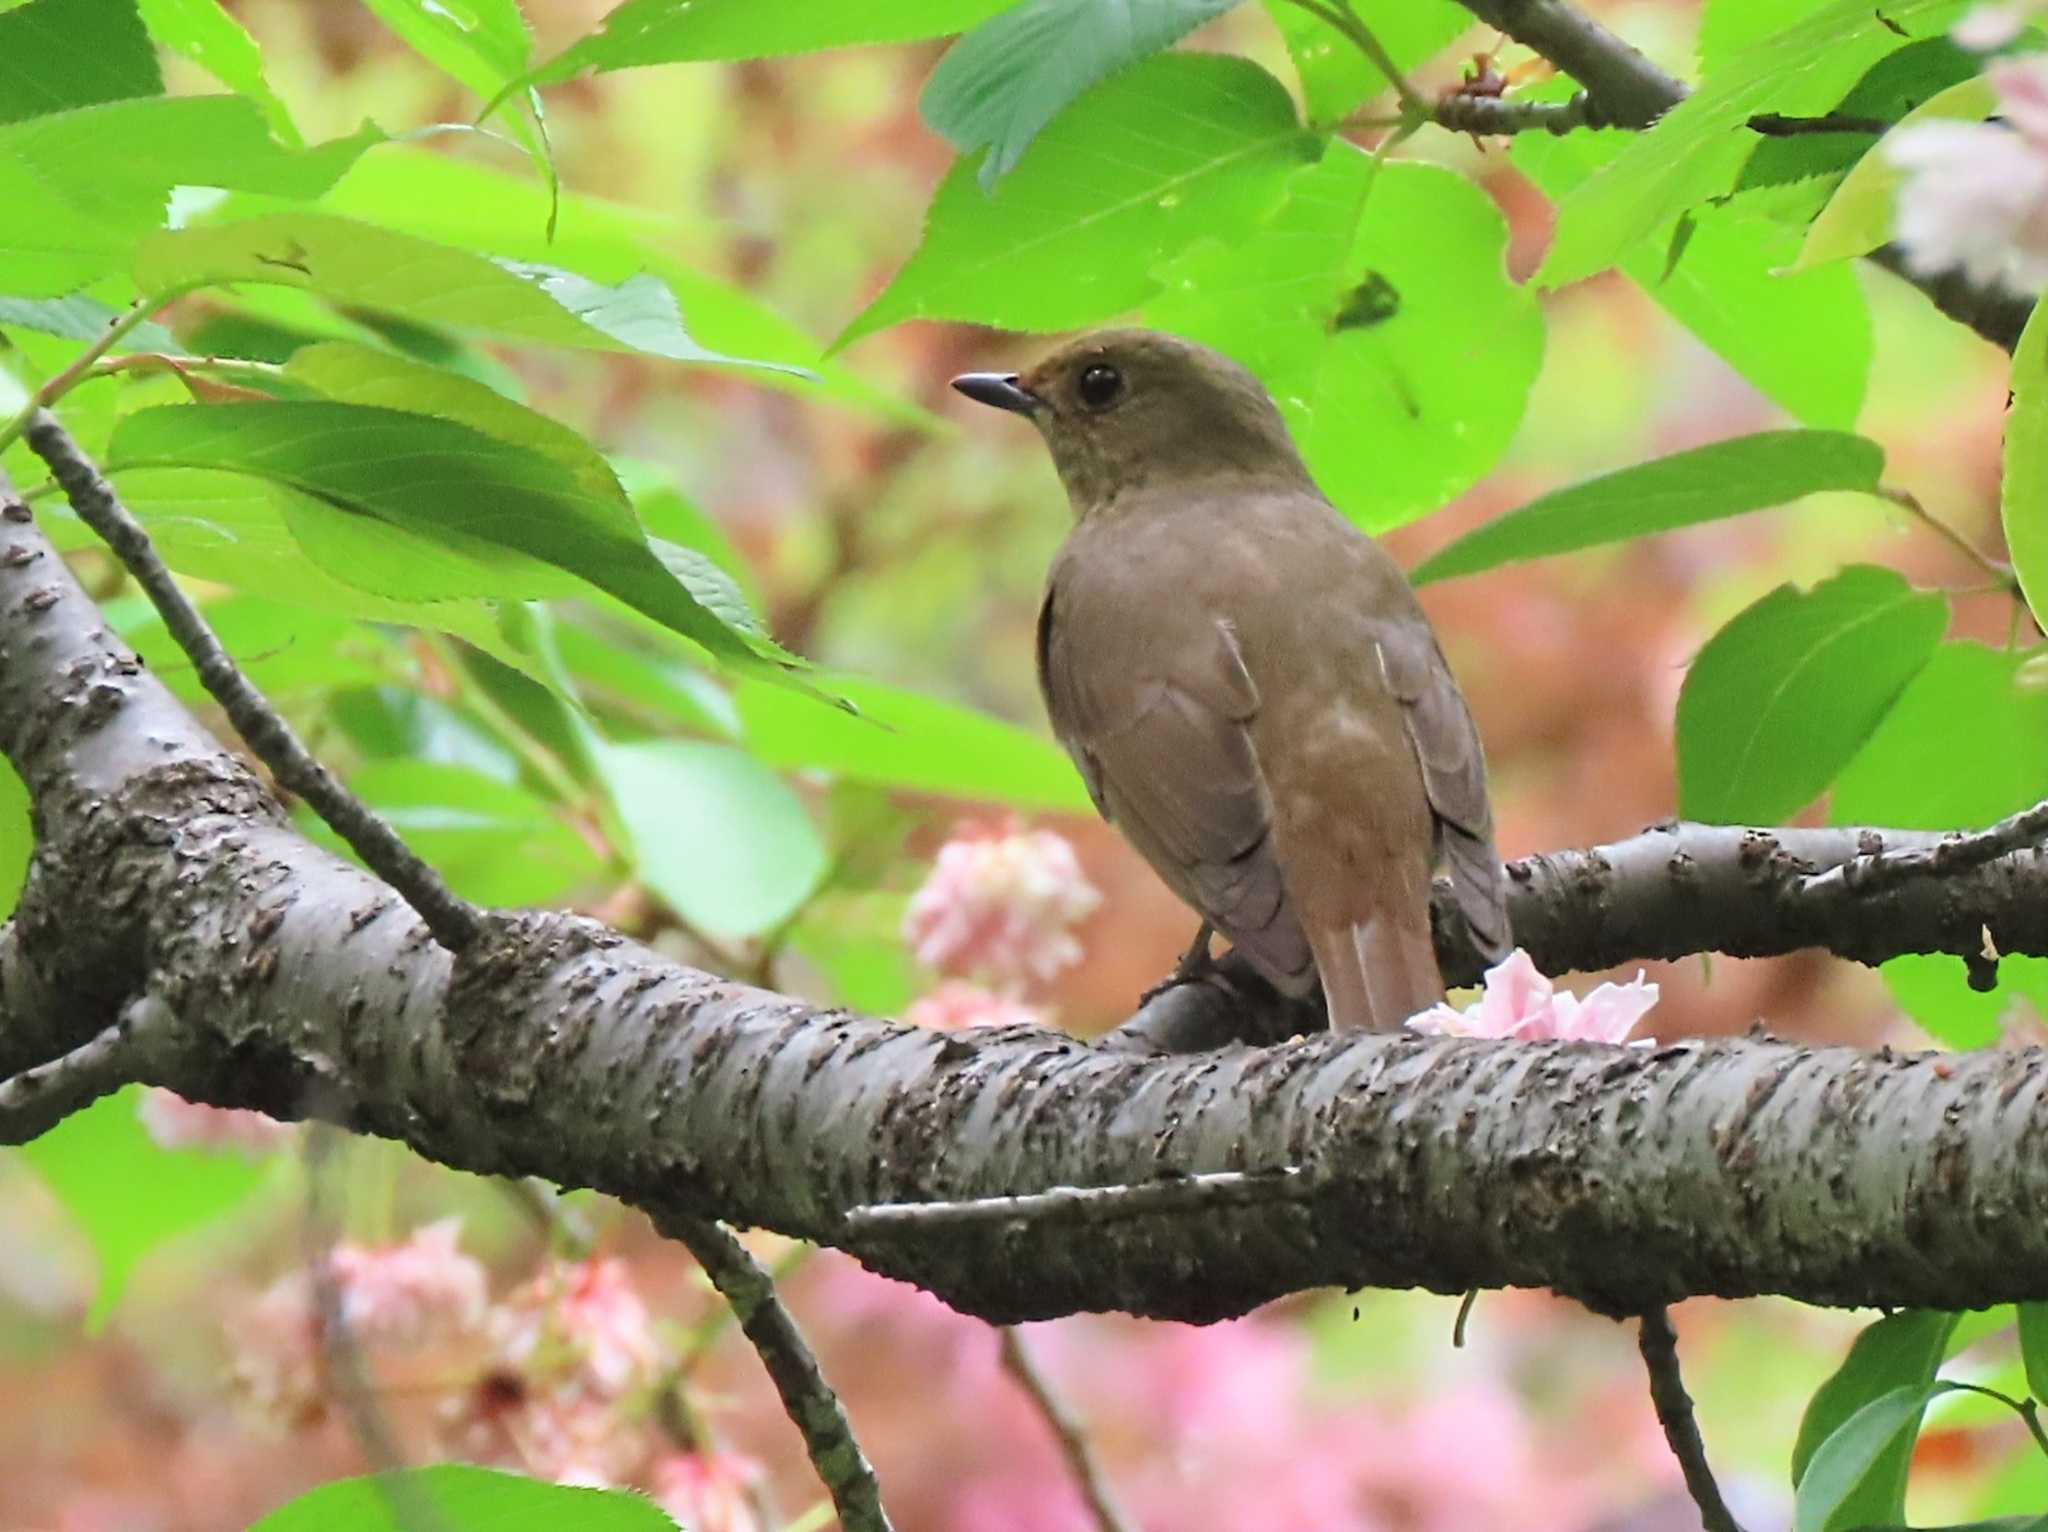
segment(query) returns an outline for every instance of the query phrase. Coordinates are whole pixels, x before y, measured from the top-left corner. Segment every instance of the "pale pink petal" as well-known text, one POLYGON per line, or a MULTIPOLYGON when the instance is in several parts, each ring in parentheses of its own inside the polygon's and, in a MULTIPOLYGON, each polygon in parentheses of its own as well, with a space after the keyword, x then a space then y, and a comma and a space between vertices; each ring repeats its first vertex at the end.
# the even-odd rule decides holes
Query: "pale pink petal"
POLYGON ((1485 973, 1483 993, 1477 1008, 1477 1029, 1469 1035, 1502 1038, 1524 1036, 1532 1025, 1542 1025, 1554 990, 1551 981, 1541 973, 1525 950, 1518 947, 1506 958, 1485 973))
POLYGON ((1975 283, 2000 285, 2018 293, 2033 293, 2048 283, 2048 150, 2006 127, 1985 123, 1931 121, 1904 128, 1887 139, 1882 152, 1907 174, 1896 201, 1895 236, 1913 270, 1928 276, 1959 269, 1975 283))
POLYGON ((2021 58, 2001 60, 1990 65, 1984 73, 1998 100, 2000 114, 2010 126, 2037 147, 2048 144, 2048 61, 2037 54, 2021 58))
POLYGON ((964 980, 947 980, 909 1005, 902 1018, 909 1025, 937 1031, 959 1031, 970 1027, 1019 1024, 1044 1025, 1049 1018, 1045 1010, 1027 1005, 1013 996, 995 992, 964 980))
POLYGON ((922 964, 940 973, 977 978, 999 987, 1048 980, 1080 959, 1080 947, 1071 930, 1100 903, 1100 895, 1084 878, 1070 844, 1052 831, 1011 828, 1002 831, 964 830, 940 849, 928 878, 909 903, 902 936, 922 964))
POLYGON ((193 1148, 237 1151, 254 1154, 273 1152, 294 1142, 297 1127, 252 1110, 220 1108, 188 1101, 165 1088, 152 1087, 139 1099, 138 1114, 145 1131, 156 1144, 167 1149, 193 1148))
POLYGON ((1659 998, 1659 986, 1639 973, 1635 979, 1621 984, 1610 982, 1601 984, 1579 1001, 1569 1029, 1559 1028, 1558 1037, 1618 1044, 1625 1041, 1638 1023, 1656 1004, 1659 998))
POLYGON ((670 1454, 657 1462, 650 1473, 651 1498, 690 1532, 764 1532, 749 1492, 762 1476, 761 1465, 739 1454, 694 1452, 670 1454))
POLYGON ((2034 6, 2026 3, 1989 3, 1976 5, 1950 29, 1950 37, 1958 47, 1977 52, 1993 51, 2014 40, 2029 21, 2034 6))

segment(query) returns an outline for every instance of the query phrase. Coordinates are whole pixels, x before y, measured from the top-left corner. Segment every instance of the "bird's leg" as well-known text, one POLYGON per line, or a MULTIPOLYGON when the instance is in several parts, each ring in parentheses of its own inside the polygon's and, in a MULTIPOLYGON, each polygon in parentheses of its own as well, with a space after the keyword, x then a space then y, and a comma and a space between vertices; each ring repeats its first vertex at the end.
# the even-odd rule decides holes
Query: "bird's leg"
POLYGON ((1205 918, 1201 923, 1193 940, 1177 962, 1173 971, 1168 977, 1144 992, 1140 1000, 1141 1007, 1157 996, 1175 987, 1200 980, 1213 970, 1215 963, 1210 948, 1214 928, 1205 918))

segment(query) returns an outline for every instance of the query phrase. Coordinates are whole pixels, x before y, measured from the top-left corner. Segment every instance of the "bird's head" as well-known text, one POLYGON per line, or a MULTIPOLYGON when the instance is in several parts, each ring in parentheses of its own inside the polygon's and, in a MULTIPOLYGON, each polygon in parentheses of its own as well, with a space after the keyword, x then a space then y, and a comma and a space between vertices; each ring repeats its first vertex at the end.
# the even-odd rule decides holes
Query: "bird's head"
POLYGON ((1223 478, 1306 482, 1306 472, 1279 413, 1266 391, 1248 371, 1217 352, 1174 337, 1128 328, 1093 333, 1062 346, 1024 374, 969 373, 953 379, 953 387, 971 399, 1026 415, 1039 428, 1079 516, 1104 508, 1132 489, 1164 480, 1202 481, 1223 478))

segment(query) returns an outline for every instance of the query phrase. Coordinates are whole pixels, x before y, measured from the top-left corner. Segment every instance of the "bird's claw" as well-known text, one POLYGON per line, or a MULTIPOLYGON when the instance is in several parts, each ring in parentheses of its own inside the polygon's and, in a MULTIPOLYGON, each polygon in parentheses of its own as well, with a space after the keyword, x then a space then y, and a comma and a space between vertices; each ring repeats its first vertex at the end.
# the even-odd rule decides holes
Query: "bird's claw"
POLYGON ((1138 1005, 1141 1009, 1157 997, 1177 987, 1199 981, 1215 970, 1217 964, 1209 949, 1214 928, 1204 920, 1190 945, 1178 960, 1174 969, 1166 978, 1143 992, 1138 1005))

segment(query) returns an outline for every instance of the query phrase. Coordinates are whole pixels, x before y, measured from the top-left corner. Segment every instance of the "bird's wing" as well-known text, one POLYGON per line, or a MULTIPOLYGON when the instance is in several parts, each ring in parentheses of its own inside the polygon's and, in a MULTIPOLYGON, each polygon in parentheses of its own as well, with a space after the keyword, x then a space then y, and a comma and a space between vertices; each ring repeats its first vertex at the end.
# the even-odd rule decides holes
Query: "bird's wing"
POLYGON ((1314 986, 1313 960, 1301 928, 1288 906, 1271 839, 1270 806, 1248 728, 1260 702, 1227 624, 1194 622, 1169 643, 1120 642, 1114 632, 1089 633, 1094 642, 1076 644, 1056 581, 1041 610, 1038 639, 1040 679, 1056 733, 1075 760, 1102 815, 1117 825, 1176 893, 1199 911, 1275 984, 1297 994, 1314 986))
POLYGON ((1449 871, 1457 902, 1483 955, 1496 961, 1505 956, 1513 943, 1506 911, 1506 876, 1493 842, 1482 749, 1475 725, 1433 634, 1419 617, 1415 621, 1386 624, 1375 636, 1389 688, 1403 705, 1403 719, 1423 774, 1426 793, 1437 822, 1438 848, 1449 871))

